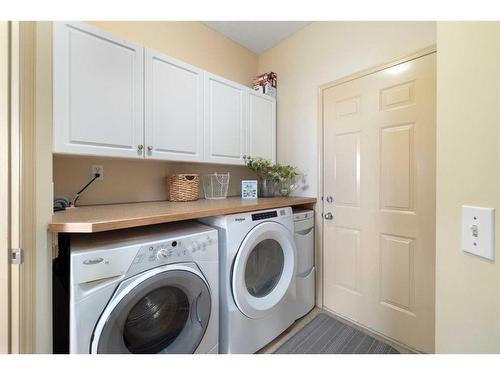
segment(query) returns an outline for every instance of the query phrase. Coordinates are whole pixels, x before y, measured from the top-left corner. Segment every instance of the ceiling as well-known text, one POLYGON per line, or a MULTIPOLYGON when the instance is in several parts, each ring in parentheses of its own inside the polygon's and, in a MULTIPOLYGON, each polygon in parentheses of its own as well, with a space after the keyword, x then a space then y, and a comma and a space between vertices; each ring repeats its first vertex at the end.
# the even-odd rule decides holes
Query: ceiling
POLYGON ((222 34, 257 54, 261 54, 281 41, 312 22, 307 21, 208 21, 202 23, 210 28, 222 34))

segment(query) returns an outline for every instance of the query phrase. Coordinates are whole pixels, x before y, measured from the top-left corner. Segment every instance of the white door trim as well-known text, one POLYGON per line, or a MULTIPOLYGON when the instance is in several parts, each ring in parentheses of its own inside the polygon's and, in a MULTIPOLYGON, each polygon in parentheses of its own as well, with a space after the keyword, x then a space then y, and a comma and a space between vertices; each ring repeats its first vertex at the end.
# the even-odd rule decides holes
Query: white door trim
POLYGON ((324 84, 318 87, 318 137, 317 141, 318 149, 318 188, 317 195, 319 199, 315 207, 315 222, 316 234, 315 243, 317 244, 315 260, 317 276, 316 279, 316 305, 323 308, 323 253, 324 245, 323 220, 322 215, 324 208, 323 196, 324 190, 323 184, 324 166, 324 135, 323 112, 323 94, 325 90, 342 84, 383 70, 436 52, 438 46, 432 45, 407 55, 396 58, 386 63, 372 67, 324 84))

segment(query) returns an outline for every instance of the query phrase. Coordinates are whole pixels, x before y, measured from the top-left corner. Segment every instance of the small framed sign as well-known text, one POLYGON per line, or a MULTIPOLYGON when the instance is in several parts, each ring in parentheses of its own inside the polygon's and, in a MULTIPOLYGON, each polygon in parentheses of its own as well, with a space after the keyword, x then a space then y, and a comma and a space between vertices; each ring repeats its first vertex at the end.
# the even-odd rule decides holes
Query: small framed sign
POLYGON ((242 180, 242 184, 241 195, 242 199, 257 199, 257 180, 242 180))

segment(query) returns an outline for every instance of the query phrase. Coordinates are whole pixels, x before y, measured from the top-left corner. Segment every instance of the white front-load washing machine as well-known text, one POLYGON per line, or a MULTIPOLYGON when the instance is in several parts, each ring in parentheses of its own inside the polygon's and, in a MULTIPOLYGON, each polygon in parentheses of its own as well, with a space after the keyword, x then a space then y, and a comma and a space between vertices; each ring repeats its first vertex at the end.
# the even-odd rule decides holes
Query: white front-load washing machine
POLYGON ((90 234, 71 235, 70 255, 70 353, 218 353, 218 239, 216 230, 195 222, 185 222, 90 234))
POLYGON ((244 213, 202 219, 203 222, 219 229, 220 290, 219 351, 223 353, 254 353, 270 342, 291 325, 296 318, 295 293, 296 248, 294 240, 294 224, 291 207, 244 213))

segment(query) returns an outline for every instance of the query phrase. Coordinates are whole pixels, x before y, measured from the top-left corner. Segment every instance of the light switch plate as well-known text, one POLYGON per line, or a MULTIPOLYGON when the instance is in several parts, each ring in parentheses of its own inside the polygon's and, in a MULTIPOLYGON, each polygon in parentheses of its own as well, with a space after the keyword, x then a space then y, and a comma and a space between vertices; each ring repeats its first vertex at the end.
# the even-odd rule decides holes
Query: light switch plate
POLYGON ((462 249, 467 252, 492 260, 494 260, 495 250, 495 229, 494 208, 488 208, 468 206, 462 206, 462 249))

